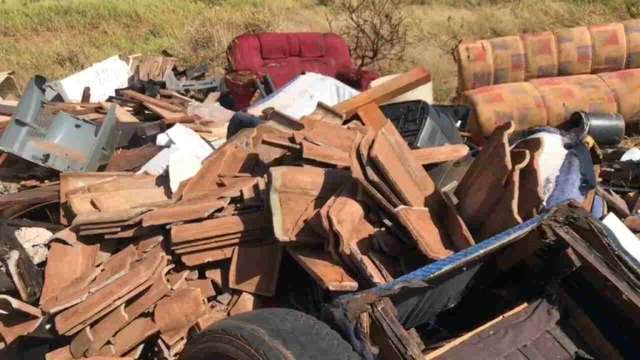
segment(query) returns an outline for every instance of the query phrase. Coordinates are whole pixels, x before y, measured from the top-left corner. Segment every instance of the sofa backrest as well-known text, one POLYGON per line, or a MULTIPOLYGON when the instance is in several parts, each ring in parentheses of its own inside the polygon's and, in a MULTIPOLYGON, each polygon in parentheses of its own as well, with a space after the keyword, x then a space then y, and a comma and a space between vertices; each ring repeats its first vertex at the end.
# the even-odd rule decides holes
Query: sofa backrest
POLYGON ((456 58, 459 68, 459 88, 460 92, 485 86, 524 81, 539 78, 608 72, 634 68, 640 68, 640 20, 631 20, 619 23, 562 29, 537 33, 463 42, 456 49, 456 58))
POLYGON ((303 72, 314 72, 334 77, 342 73, 348 73, 352 67, 348 46, 341 36, 331 33, 259 33, 257 34, 244 34, 237 37, 230 44, 227 53, 232 70, 253 72, 261 76, 270 75, 276 86, 280 87, 293 78, 303 72))

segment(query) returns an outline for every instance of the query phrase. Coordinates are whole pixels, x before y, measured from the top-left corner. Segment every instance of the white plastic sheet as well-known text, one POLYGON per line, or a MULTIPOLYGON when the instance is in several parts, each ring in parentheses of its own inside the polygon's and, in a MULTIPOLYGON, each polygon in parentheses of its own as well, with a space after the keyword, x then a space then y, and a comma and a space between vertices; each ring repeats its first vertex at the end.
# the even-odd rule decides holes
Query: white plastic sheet
POLYGON ((181 182, 190 178, 196 174, 201 167, 202 162, 213 153, 214 149, 211 145, 204 140, 193 130, 181 124, 176 124, 170 129, 163 133, 158 135, 156 141, 157 145, 166 147, 150 160, 140 169, 139 173, 145 173, 155 175, 160 175, 169 169, 170 186, 173 193, 177 190, 181 182))
POLYGON ((636 162, 640 161, 640 149, 635 147, 626 151, 620 159, 620 161, 631 161, 636 162))
MULTIPOLYGON (((80 102, 85 87, 89 87, 91 95, 90 102, 99 102, 107 100, 108 97, 115 95, 115 89, 124 88, 128 86, 128 80, 131 75, 129 65, 117 56, 113 56, 71 75, 63 79, 49 83, 48 87, 54 91, 60 93, 64 100, 70 102, 80 102)), ((46 95, 51 95, 51 92, 46 95)))
POLYGON ((640 261, 640 240, 617 216, 610 212, 601 222, 614 233, 619 243, 626 251, 630 255, 637 261, 640 261))
POLYGON ((318 102, 322 102, 327 105, 333 106, 360 93, 358 91, 335 79, 327 76, 315 73, 306 73, 298 76, 272 94, 253 105, 248 108, 247 112, 255 116, 261 115, 263 110, 271 107, 293 118, 298 119, 311 113, 316 109, 318 102))

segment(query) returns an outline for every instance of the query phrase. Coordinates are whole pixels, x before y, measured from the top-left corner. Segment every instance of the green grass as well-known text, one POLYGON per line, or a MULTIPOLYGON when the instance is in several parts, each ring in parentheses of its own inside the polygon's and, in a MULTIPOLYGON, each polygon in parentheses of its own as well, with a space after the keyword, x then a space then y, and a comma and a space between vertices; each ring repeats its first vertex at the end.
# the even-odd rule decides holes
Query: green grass
MULTIPOLYGON (((233 37, 245 31, 325 31, 329 29, 326 18, 331 15, 330 8, 324 5, 332 1, 295 0, 4 0, 0 0, 0 71, 12 69, 16 71, 19 82, 23 84, 34 74, 42 74, 50 78, 59 78, 114 54, 158 54, 164 49, 178 57, 184 65, 209 62, 217 73, 222 73, 226 62, 225 53, 226 46, 233 37)), ((460 40, 507 35, 525 31, 536 31, 574 25, 615 21, 638 15, 637 0, 412 0, 407 12, 411 27, 412 45, 403 64, 381 69, 385 73, 400 71, 418 65, 426 66, 431 69, 435 80, 436 98, 441 101, 447 101, 454 92, 456 81, 456 69, 450 52, 460 40)))

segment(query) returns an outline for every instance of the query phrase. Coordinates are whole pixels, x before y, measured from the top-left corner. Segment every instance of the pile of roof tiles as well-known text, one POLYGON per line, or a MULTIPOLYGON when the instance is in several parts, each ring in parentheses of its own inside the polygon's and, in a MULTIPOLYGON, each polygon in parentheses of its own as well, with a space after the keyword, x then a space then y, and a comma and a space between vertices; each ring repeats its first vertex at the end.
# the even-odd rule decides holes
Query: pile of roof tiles
POLYGON ((511 151, 507 138, 513 127, 511 123, 496 129, 454 192, 440 192, 422 165, 457 160, 470 152, 466 145, 449 145, 425 149, 412 149, 376 105, 431 80, 429 74, 420 67, 331 108, 320 105, 315 112, 298 121, 272 111, 259 127, 242 130, 207 158, 198 172, 172 192, 167 176, 134 173, 142 164, 143 148, 133 149, 135 156, 114 156, 110 167, 132 171, 62 173, 59 182, 34 188, 59 188, 61 230, 55 233, 47 255, 42 286, 23 281, 24 270, 11 275, 16 284, 22 283, 20 297, 0 296, 3 311, 15 318, 11 323, 0 319, 0 332, 6 344, 23 335, 45 333, 55 336, 54 346, 46 355, 47 360, 62 360, 97 357, 137 359, 143 356, 174 360, 184 347, 189 337, 221 319, 272 304, 282 275, 280 269, 284 255, 294 260, 322 289, 335 293, 360 290, 390 281, 411 270, 475 244, 476 238, 483 239, 532 217, 542 201, 536 195, 536 143, 532 140, 511 151), (117 166, 116 161, 137 165, 117 166))

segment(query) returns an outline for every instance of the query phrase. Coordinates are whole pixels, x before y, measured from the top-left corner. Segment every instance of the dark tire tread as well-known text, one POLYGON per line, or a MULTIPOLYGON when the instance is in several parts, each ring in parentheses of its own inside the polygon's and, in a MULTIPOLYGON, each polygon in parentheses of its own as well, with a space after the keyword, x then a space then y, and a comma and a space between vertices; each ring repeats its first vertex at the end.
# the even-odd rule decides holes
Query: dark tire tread
POLYGON ((258 310, 226 319, 218 322, 189 341, 179 360, 215 360, 206 356, 207 348, 212 348, 214 342, 227 340, 243 347, 259 360, 359 360, 360 358, 353 350, 351 346, 326 324, 304 313, 288 309, 271 308, 258 310))

